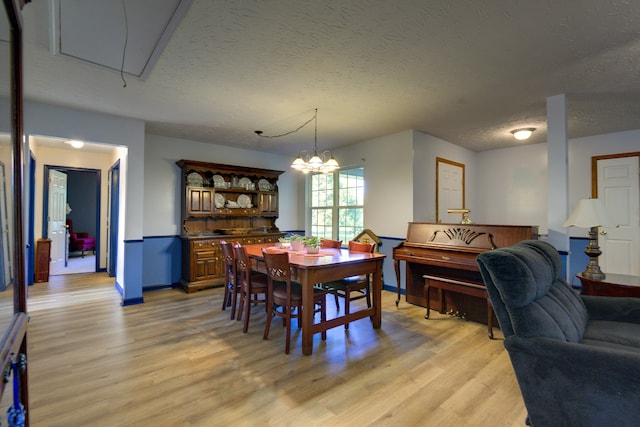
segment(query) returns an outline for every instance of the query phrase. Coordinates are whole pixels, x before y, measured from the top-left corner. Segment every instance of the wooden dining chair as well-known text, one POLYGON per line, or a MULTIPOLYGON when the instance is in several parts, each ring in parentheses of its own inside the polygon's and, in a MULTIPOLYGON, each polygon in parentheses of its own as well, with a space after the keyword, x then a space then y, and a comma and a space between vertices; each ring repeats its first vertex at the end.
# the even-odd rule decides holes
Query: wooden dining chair
MULTIPOLYGON (((273 316, 282 317, 286 331, 285 353, 290 354, 290 340, 292 319, 297 319, 299 328, 303 309, 310 309, 316 311, 315 306, 319 307, 321 322, 326 321, 326 291, 314 287, 314 307, 308 308, 302 307, 302 288, 300 284, 291 280, 291 267, 289 261, 289 254, 285 252, 269 252, 265 247, 262 250, 267 271, 268 283, 267 306, 268 311, 263 339, 268 339, 271 323, 273 316)), ((326 331, 322 331, 322 339, 326 341, 326 331)))
MULTIPOLYGON (((344 298, 344 312, 346 316, 350 313, 350 303, 355 300, 364 298, 366 299, 367 307, 371 307, 371 293, 370 275, 359 275, 321 284, 322 288, 329 293, 334 295, 337 310, 339 310, 339 297, 344 298), (356 293, 355 297, 351 293, 356 293)), ((363 243, 355 241, 348 241, 348 250, 351 252, 360 252, 373 253, 375 248, 375 243, 363 243)), ((345 329, 349 330, 349 323, 345 323, 345 329)))
POLYGON ((264 303, 266 309, 268 284, 267 275, 256 271, 252 271, 250 262, 245 247, 238 243, 233 246, 235 256, 237 277, 240 299, 237 317, 238 322, 242 319, 244 313, 243 333, 247 333, 252 305, 264 303))
POLYGON ((232 319, 236 318, 237 295, 239 291, 237 275, 235 255, 232 243, 222 240, 220 240, 220 246, 222 251, 224 268, 225 270, 225 287, 222 305, 222 310, 226 310, 227 307, 232 306, 230 317, 232 319))
POLYGON ((326 239, 322 238, 321 241, 321 248, 341 248, 342 246, 342 240, 338 240, 326 239))

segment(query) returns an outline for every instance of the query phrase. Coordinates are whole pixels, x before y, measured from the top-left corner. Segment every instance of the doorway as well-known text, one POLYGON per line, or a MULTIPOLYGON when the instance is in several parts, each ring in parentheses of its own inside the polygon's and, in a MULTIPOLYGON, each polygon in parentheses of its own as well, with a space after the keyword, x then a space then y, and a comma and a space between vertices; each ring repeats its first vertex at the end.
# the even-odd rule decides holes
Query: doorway
MULTIPOLYGON (((100 189, 101 171, 97 169, 75 168, 60 166, 45 165, 45 178, 53 174, 64 174, 66 178, 65 204, 64 209, 64 241, 61 245, 61 251, 55 251, 52 244, 51 265, 51 275, 95 272, 99 270, 99 253, 100 241, 99 237, 100 211, 100 189), (74 233, 82 232, 87 234, 89 238, 95 239, 95 245, 91 248, 82 250, 71 242, 72 236, 67 226, 72 226, 74 233)), ((55 215, 51 207, 51 200, 56 192, 55 186, 51 185, 48 179, 44 179, 43 234, 53 239, 55 232, 55 222, 50 221, 55 215)))

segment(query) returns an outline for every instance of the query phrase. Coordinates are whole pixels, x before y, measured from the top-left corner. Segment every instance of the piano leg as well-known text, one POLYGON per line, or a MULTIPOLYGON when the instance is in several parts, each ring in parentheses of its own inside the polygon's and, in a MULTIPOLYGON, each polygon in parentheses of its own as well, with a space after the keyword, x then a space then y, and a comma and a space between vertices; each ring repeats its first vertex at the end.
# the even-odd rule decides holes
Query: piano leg
POLYGON ((426 313, 424 317, 425 319, 429 319, 430 313, 430 291, 429 280, 425 280, 424 293, 426 296, 426 313))
POLYGON ((400 269, 399 265, 400 261, 398 260, 394 260, 394 267, 396 276, 397 286, 397 298, 395 302, 396 308, 397 306, 398 308, 401 297, 401 282, 400 269))

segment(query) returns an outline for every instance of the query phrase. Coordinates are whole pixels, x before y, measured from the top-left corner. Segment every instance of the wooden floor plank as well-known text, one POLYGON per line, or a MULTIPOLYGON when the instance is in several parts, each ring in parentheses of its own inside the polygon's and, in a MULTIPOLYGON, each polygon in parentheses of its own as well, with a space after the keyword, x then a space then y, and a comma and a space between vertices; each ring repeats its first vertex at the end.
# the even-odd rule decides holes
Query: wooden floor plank
POLYGON ((144 293, 144 304, 122 307, 113 280, 103 273, 51 276, 49 283, 39 283, 29 288, 29 358, 31 421, 33 426, 165 426, 354 425, 523 426, 526 413, 502 339, 488 340, 485 326, 433 312, 432 319, 424 320, 424 309, 403 302, 396 309, 394 293, 383 292, 382 329, 374 330, 367 318, 352 323, 348 332, 341 328, 329 330, 326 343, 315 335, 313 356, 301 356, 301 333, 294 328, 291 355, 284 355, 284 329, 275 321, 268 340, 262 339, 265 316, 263 306, 253 307, 249 332, 242 334, 242 323, 229 319, 229 311, 220 310, 223 288, 211 289, 187 295, 180 290, 168 289, 144 293))

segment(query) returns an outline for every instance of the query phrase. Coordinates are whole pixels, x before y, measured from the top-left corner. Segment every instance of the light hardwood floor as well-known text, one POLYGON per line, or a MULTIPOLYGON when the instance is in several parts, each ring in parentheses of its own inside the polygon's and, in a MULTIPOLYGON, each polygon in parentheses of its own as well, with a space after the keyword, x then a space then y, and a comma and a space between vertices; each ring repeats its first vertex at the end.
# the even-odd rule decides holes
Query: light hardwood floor
POLYGON ((430 321, 423 318, 424 310, 403 301, 396 310, 394 293, 383 292, 383 328, 373 331, 368 318, 352 323, 348 333, 341 327, 329 331, 326 343, 316 334, 313 356, 301 356, 300 334, 294 331, 291 355, 284 355, 284 331, 279 322, 273 324, 268 341, 262 340, 265 312, 255 306, 248 333, 243 335, 241 322, 229 319, 229 312, 220 310, 223 289, 217 288, 188 295, 179 290, 160 290, 144 293, 145 304, 121 307, 119 295, 105 273, 50 277, 50 282, 37 284, 29 289, 29 360, 31 420, 33 426, 316 426, 523 426, 526 412, 499 330, 495 341, 487 339, 486 326, 435 313, 430 321))

